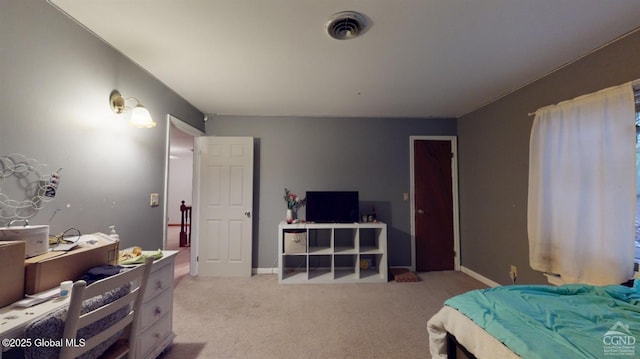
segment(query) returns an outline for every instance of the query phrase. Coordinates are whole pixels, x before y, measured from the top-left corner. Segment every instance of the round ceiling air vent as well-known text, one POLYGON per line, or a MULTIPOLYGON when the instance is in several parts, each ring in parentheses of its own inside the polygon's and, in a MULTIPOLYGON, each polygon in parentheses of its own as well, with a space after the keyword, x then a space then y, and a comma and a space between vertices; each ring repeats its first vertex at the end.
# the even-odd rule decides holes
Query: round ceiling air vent
POLYGON ((361 14, 354 11, 345 11, 333 15, 327 24, 327 30, 329 35, 334 39, 343 40, 352 39, 362 34, 366 27, 366 18, 361 14))

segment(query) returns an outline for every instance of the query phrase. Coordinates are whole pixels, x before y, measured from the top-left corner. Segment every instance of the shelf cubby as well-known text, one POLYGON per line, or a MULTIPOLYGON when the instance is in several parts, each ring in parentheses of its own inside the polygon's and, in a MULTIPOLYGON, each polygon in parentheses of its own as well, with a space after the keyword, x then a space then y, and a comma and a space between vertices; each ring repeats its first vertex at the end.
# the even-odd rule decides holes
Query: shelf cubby
MULTIPOLYGON (((382 232, 387 230, 386 228, 361 228, 359 231, 359 253, 382 253, 380 249, 380 241, 383 234, 382 232)), ((384 235, 386 239, 386 232, 384 235)))
POLYGON ((357 273, 357 255, 353 254, 334 254, 334 279, 338 280, 343 279, 349 280, 350 279, 356 279, 357 273))
POLYGON ((356 253, 356 240, 358 231, 357 228, 334 228, 334 253, 356 253))
POLYGON ((327 228, 311 228, 307 229, 307 233, 309 244, 309 252, 317 254, 330 254, 332 250, 332 231, 327 228))
POLYGON ((308 258, 309 267, 308 268, 308 279, 313 280, 320 281, 328 279, 332 277, 332 270, 333 266, 332 261, 332 255, 310 255, 308 258))
MULTIPOLYGON (((360 268, 359 279, 372 279, 374 280, 381 277, 382 273, 380 272, 382 265, 381 266, 382 254, 360 254, 360 268)), ((386 268, 385 270, 385 277, 386 275, 386 268)))
POLYGON ((307 256, 303 255, 284 255, 280 258, 283 261, 281 277, 285 279, 290 279, 307 280, 307 256))

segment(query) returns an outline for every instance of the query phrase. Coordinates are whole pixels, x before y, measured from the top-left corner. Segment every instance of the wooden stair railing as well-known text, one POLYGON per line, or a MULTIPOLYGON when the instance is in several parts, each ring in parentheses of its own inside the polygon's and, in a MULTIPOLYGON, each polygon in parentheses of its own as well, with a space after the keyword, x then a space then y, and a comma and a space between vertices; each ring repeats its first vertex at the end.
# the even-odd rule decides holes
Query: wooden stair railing
POLYGON ((185 201, 181 201, 180 212, 181 210, 181 226, 179 243, 180 247, 190 247, 191 241, 191 213, 192 207, 185 205, 185 201))

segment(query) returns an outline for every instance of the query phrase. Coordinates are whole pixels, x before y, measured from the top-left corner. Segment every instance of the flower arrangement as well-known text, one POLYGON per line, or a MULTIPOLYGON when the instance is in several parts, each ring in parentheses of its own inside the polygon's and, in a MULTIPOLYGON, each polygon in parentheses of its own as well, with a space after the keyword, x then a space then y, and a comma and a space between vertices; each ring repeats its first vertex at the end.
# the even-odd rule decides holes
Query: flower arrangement
POLYGON ((297 209, 305 205, 306 199, 302 198, 301 198, 294 193, 289 190, 290 189, 285 188, 285 192, 283 197, 287 205, 287 209, 291 209, 292 210, 297 209))

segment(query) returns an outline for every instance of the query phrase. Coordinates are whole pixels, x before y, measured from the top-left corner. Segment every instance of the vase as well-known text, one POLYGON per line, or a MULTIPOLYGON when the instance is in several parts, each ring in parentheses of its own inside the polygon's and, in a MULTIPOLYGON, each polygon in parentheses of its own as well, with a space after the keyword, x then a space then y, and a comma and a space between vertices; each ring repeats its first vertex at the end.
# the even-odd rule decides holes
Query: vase
POLYGON ((290 223, 293 221, 294 217, 293 210, 291 209, 287 209, 286 214, 286 221, 290 223))

